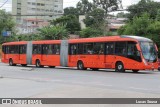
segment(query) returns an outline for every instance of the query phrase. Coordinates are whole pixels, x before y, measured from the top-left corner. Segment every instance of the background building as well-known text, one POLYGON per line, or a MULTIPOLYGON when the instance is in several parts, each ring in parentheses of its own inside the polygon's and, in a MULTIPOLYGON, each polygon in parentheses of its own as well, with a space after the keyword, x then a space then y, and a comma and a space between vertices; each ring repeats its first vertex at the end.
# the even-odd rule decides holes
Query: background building
POLYGON ((56 18, 61 16, 63 13, 63 0, 13 0, 12 3, 12 14, 15 15, 34 15, 32 16, 15 16, 16 22, 18 23, 22 23, 23 21, 23 19, 33 18, 42 19, 48 21, 56 18), (37 15, 46 15, 44 16, 35 16, 37 15))
POLYGON ((18 34, 29 34, 36 33, 38 28, 41 28, 49 25, 49 22, 45 21, 41 19, 29 18, 25 19, 24 18, 22 24, 18 24, 16 25, 18 32, 18 34))

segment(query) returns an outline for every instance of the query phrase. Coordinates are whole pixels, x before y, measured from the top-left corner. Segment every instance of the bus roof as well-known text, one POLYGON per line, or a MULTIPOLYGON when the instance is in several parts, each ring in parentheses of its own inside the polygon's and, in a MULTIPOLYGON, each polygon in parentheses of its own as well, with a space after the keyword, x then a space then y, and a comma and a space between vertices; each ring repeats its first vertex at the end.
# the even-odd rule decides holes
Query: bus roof
POLYGON ((150 40, 150 39, 138 36, 131 36, 123 35, 121 36, 106 36, 100 37, 88 38, 74 39, 69 40, 69 43, 75 43, 80 42, 78 43, 91 42, 98 42, 113 41, 137 41, 135 42, 142 41, 147 41, 152 42, 152 40, 150 40))
POLYGON ((136 39, 138 41, 143 41, 150 42, 154 42, 152 40, 144 37, 138 36, 131 36, 127 35, 123 35, 120 37, 129 38, 136 39))
POLYGON ((18 41, 16 42, 10 42, 4 43, 1 45, 20 45, 27 44, 27 41, 18 41))
POLYGON ((43 40, 39 41, 32 41, 33 44, 60 44, 61 42, 61 40, 43 40))
MULTIPOLYGON (((39 41, 32 41, 33 44, 55 44, 53 43, 57 44, 60 44, 60 40, 43 40, 39 41)), ((16 42, 10 42, 4 43, 1 45, 23 45, 28 43, 30 41, 18 41, 16 42)))
MULTIPOLYGON (((100 37, 88 38, 72 39, 68 40, 70 44, 71 43, 77 43, 92 42, 98 42, 113 41, 137 41, 135 42, 142 41, 153 42, 152 40, 144 37, 136 36, 123 35, 121 36, 106 36, 100 37)), ((33 44, 60 44, 61 42, 61 40, 43 40, 39 41, 32 41, 33 44)), ((2 45, 17 45, 26 44, 29 42, 27 41, 21 41, 17 42, 11 42, 5 43, 2 45)))

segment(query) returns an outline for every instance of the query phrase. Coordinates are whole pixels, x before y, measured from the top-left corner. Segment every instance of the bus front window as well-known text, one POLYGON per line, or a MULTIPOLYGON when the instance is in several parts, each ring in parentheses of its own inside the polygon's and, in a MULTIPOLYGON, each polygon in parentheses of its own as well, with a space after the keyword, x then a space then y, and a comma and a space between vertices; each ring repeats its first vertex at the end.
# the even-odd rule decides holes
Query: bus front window
POLYGON ((156 62, 157 60, 157 52, 155 46, 153 42, 142 42, 140 43, 141 47, 142 53, 146 61, 151 62, 156 62))

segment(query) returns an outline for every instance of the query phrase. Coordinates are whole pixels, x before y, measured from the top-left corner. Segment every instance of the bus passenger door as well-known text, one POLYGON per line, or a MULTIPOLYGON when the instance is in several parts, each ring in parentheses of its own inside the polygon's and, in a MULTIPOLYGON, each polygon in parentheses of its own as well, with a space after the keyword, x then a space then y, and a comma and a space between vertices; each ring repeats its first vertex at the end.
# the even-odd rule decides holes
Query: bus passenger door
POLYGON ((70 44, 69 47, 69 65, 72 66, 77 66, 77 59, 78 61, 77 53, 77 49, 78 45, 76 44, 70 44))
POLYGON ((46 45, 42 45, 42 54, 41 58, 42 62, 42 65, 49 65, 47 64, 48 54, 48 47, 49 49, 48 45, 44 44, 46 45))
POLYGON ((105 61, 104 48, 104 43, 94 43, 94 48, 93 46, 94 51, 93 49, 94 53, 93 53, 94 55, 93 59, 92 57, 93 63, 95 68, 105 68, 105 63, 104 65, 105 61))
POLYGON ((114 51, 114 42, 109 42, 105 44, 105 55, 106 53, 105 60, 105 68, 112 69, 110 68, 114 68, 114 65, 116 57, 115 58, 114 51))
POLYGON ((18 45, 15 45, 11 46, 12 50, 11 50, 13 62, 17 64, 21 63, 20 62, 20 57, 19 50, 19 46, 18 45))
POLYGON ((26 59, 26 45, 19 45, 19 59, 20 59, 19 63, 22 64, 27 64, 26 59))
POLYGON ((8 46, 2 46, 2 60, 5 61, 6 59, 6 51, 7 53, 6 48, 8 46))

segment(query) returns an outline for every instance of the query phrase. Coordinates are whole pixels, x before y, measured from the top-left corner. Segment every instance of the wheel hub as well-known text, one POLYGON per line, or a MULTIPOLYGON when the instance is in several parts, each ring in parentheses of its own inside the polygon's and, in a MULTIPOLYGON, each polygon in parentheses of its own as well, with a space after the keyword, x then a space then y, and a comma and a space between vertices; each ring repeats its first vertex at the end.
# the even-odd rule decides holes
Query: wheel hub
POLYGON ((122 69, 122 65, 118 65, 118 69, 121 70, 122 69))

